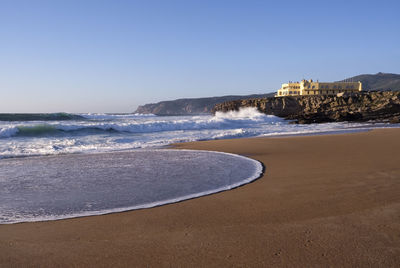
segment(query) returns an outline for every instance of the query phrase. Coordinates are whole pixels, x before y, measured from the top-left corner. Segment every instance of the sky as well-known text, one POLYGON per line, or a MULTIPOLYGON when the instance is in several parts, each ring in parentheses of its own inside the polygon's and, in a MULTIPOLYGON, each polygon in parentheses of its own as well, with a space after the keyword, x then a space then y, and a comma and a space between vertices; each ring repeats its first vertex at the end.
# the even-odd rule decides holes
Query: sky
POLYGON ((111 112, 126 113, 133 112, 138 105, 172 99, 229 95, 242 95, 277 91, 284 82, 311 78, 323 81, 335 81, 361 74, 373 74, 379 72, 400 73, 400 1, 318 1, 196 0, 143 0, 139 1, 109 0, 27 0, 0 0, 0 113, 48 112, 95 113, 111 112))

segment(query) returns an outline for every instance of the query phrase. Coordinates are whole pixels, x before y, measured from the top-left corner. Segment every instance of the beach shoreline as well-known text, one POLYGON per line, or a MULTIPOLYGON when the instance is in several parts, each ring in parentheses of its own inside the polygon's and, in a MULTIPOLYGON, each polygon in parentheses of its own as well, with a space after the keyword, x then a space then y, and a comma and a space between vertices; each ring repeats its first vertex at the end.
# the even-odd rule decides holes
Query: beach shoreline
POLYGON ((195 266, 200 267, 331 266, 349 267, 360 266, 394 267, 400 265, 400 171, 398 164, 400 157, 399 129, 375 129, 370 131, 329 135, 321 135, 227 139, 174 144, 172 148, 218 151, 246 156, 261 162, 266 168, 264 175, 254 182, 232 190, 153 208, 103 215, 54 221, 0 225, 0 267, 18 266, 63 267, 85 266, 110 267, 146 267, 195 266))

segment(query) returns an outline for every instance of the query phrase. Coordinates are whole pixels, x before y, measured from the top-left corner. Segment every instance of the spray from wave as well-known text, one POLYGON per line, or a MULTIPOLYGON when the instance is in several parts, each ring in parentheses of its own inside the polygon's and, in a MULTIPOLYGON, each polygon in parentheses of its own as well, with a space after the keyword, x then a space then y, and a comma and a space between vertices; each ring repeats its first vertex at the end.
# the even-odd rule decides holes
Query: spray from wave
POLYGON ((216 112, 215 117, 215 118, 226 119, 241 119, 258 120, 262 120, 266 118, 272 118, 276 119, 276 117, 274 116, 268 116, 264 114, 259 112, 256 108, 252 107, 248 107, 246 108, 242 108, 238 111, 234 111, 220 112, 221 111, 216 112))

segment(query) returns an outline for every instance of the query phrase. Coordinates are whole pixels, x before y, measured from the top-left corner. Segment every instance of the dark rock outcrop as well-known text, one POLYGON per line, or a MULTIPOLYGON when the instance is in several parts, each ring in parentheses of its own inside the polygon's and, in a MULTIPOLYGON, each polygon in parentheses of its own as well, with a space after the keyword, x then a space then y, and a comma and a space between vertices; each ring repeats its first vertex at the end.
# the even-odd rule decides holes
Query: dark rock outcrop
POLYGON ((365 92, 346 94, 339 96, 307 96, 251 99, 226 102, 215 105, 213 112, 220 111, 224 112, 234 110, 238 110, 243 107, 256 107, 260 112, 281 117, 292 120, 297 123, 316 123, 329 122, 352 121, 370 121, 370 120, 395 123, 400 121, 400 92, 396 91, 386 91, 382 92, 365 92))
POLYGON ((210 114, 212 109, 215 104, 223 102, 241 99, 258 98, 269 97, 274 95, 274 93, 270 93, 266 94, 257 94, 241 96, 224 96, 220 97, 198 98, 179 99, 170 101, 164 101, 156 103, 147 104, 138 107, 135 113, 145 114, 166 115, 182 115, 205 114, 210 114))

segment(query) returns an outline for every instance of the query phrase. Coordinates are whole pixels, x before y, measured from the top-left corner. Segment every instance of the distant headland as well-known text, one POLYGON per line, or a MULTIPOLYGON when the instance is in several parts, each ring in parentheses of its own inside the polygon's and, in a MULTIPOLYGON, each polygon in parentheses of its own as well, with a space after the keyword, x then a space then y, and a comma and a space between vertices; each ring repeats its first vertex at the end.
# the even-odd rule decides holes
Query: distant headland
POLYGON ((274 93, 268 93, 266 94, 241 95, 234 95, 214 97, 200 98, 190 98, 180 99, 168 101, 163 101, 156 103, 147 104, 138 107, 134 113, 143 114, 168 115, 168 116, 179 115, 188 115, 207 114, 211 114, 213 109, 216 104, 235 100, 250 99, 270 97, 274 96, 274 93))

